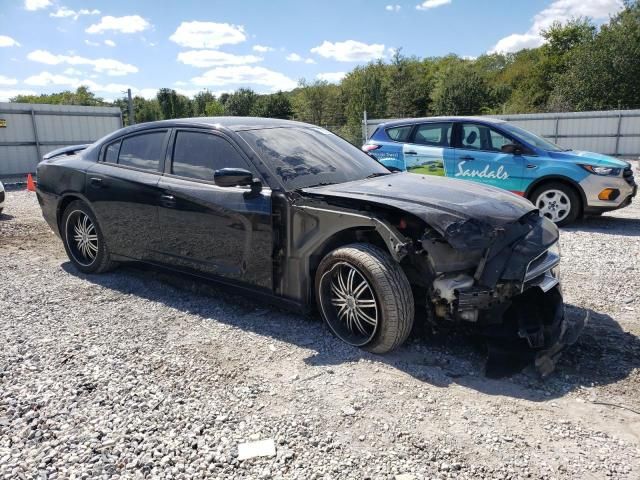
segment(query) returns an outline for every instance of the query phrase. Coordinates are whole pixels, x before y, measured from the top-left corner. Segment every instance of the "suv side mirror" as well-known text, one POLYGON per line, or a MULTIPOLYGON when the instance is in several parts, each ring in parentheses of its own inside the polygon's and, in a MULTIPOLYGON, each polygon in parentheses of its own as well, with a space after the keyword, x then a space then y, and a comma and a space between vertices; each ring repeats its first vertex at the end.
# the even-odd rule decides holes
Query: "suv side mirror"
POLYGON ((520 155, 524 152, 522 146, 515 144, 506 144, 501 147, 501 149, 502 153, 520 155))
POLYGON ((214 171, 214 181, 217 186, 224 187, 242 186, 251 185, 253 182, 253 174, 246 169, 236 168, 222 168, 214 171))

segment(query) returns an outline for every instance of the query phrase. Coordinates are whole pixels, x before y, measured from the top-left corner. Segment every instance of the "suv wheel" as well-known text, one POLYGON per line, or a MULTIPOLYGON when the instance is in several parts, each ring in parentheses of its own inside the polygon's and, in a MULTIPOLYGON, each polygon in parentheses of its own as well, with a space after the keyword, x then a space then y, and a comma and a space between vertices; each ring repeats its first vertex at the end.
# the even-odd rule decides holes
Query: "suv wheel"
POLYGON ((321 262, 316 274, 316 296, 321 315, 333 333, 348 344, 363 348, 374 353, 386 353, 399 347, 407 338, 413 325, 414 317, 414 301, 409 281, 401 268, 384 250, 369 244, 357 243, 336 249, 328 254, 321 262))
POLYGON ((61 220, 60 229, 65 249, 70 260, 80 271, 87 273, 101 273, 109 270, 116 265, 111 261, 110 255, 95 216, 84 202, 77 200, 69 204, 65 210, 61 220))
POLYGON ((539 210, 541 215, 547 218, 555 223, 559 226, 565 226, 575 221, 579 216, 581 209, 581 201, 576 191, 572 188, 562 183, 554 182, 549 182, 535 189, 531 196, 531 200, 539 210))

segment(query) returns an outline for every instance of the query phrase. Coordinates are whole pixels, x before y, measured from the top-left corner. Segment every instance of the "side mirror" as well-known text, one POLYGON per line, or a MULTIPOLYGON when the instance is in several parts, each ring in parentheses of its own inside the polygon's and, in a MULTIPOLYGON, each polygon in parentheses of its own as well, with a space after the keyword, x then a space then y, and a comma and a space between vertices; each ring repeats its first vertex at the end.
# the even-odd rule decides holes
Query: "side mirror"
POLYGON ((502 153, 519 155, 523 153, 523 149, 522 146, 515 144, 506 144, 501 147, 501 149, 502 153))
POLYGON ((254 178, 252 173, 246 169, 236 168, 222 168, 214 171, 214 181, 216 185, 222 187, 245 186, 250 186, 252 189, 244 194, 246 198, 251 198, 259 194, 262 190, 262 183, 258 178, 254 178))
POLYGON ((224 187, 242 186, 251 185, 253 182, 253 174, 246 169, 234 168, 225 168, 214 171, 214 181, 217 186, 224 187))

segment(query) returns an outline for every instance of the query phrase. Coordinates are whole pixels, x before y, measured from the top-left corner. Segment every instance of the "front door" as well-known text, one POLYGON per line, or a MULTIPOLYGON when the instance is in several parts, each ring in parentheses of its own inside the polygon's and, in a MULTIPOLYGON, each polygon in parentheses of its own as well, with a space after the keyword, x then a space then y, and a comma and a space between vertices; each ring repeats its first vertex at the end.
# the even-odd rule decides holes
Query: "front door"
POLYGON ((271 191, 265 186, 261 193, 252 194, 249 187, 219 187, 214 184, 214 171, 223 168, 244 168, 256 173, 250 162, 226 137, 209 131, 178 129, 172 140, 171 161, 158 185, 163 194, 159 212, 159 220, 163 246, 157 252, 162 262, 180 268, 197 271, 269 289, 272 287, 272 264, 271 191))
POLYGON ((525 160, 519 155, 501 152, 501 147, 506 144, 511 144, 515 141, 487 125, 475 123, 457 123, 458 133, 456 137, 455 162, 455 169, 449 176, 456 178, 481 182, 511 191, 518 194, 522 194, 523 188, 523 180, 525 160))
POLYGON ((403 154, 405 161, 406 170, 410 172, 429 175, 445 176, 447 170, 453 166, 454 157, 454 153, 451 147, 452 122, 439 122, 437 123, 426 123, 417 126, 413 133, 409 143, 405 143, 403 147, 403 154))

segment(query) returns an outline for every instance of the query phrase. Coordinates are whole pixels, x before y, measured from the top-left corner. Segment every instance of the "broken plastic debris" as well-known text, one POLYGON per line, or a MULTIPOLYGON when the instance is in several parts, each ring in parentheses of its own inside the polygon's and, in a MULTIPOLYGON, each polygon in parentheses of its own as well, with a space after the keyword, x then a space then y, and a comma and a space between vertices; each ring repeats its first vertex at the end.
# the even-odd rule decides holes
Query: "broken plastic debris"
POLYGON ((238 445, 238 460, 244 460, 257 457, 272 457, 276 455, 276 447, 273 439, 266 439, 257 441, 242 443, 238 445))

